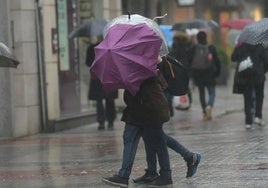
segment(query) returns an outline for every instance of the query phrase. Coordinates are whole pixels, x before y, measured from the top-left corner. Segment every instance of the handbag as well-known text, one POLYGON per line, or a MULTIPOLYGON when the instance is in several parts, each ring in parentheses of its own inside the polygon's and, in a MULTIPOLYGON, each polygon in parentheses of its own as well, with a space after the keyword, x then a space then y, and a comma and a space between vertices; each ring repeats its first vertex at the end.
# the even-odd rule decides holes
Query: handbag
POLYGON ((175 58, 169 55, 165 56, 164 56, 162 61, 159 65, 159 69, 162 73, 168 84, 167 90, 171 95, 178 96, 184 95, 188 93, 188 88, 190 77, 189 68, 186 67, 180 62, 175 58))

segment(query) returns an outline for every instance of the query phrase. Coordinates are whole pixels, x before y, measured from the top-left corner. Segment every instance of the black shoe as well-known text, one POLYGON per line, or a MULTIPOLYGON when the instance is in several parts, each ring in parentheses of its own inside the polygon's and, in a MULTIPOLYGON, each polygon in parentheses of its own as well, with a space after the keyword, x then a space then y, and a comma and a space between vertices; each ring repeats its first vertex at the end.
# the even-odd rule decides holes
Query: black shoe
POLYGON ((141 184, 146 184, 151 182, 160 176, 158 174, 157 172, 153 172, 149 171, 146 169, 145 168, 145 173, 144 175, 133 180, 134 183, 141 184))
POLYGON ((99 123, 98 130, 104 130, 105 128, 104 123, 99 123))
POLYGON ((189 158, 191 159, 186 160, 187 166, 188 168, 186 178, 191 178, 197 171, 197 169, 201 159, 201 154, 197 153, 194 153, 193 157, 189 158))
POLYGON ((115 175, 111 177, 103 177, 102 180, 104 182, 111 185, 123 187, 128 187, 128 180, 129 179, 120 177, 117 175, 115 175))
POLYGON ((152 187, 150 188, 156 187, 171 186, 173 183, 171 178, 168 178, 163 176, 159 176, 159 177, 155 179, 155 180, 148 184, 148 187, 152 187))

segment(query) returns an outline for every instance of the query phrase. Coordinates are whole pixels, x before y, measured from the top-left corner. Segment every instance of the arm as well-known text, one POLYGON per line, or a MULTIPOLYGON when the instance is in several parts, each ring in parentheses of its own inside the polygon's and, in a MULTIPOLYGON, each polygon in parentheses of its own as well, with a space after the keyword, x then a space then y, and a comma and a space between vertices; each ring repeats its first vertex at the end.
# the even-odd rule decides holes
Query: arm
POLYGON ((213 62, 215 65, 215 75, 217 78, 220 74, 221 68, 221 62, 218 56, 218 54, 215 46, 214 45, 210 45, 209 48, 209 50, 212 54, 213 58, 213 62))
POLYGON ((85 64, 89 67, 91 66, 95 58, 95 54, 94 49, 95 45, 92 45, 87 48, 86 56, 86 60, 85 64))

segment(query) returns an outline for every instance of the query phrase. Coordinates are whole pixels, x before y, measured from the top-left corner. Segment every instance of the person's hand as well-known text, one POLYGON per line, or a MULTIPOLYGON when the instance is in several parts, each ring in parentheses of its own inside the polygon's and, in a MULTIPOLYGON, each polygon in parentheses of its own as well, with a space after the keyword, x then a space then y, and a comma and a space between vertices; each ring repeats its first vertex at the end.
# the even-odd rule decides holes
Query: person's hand
POLYGON ((162 61, 162 59, 160 55, 158 57, 157 64, 161 63, 162 61))

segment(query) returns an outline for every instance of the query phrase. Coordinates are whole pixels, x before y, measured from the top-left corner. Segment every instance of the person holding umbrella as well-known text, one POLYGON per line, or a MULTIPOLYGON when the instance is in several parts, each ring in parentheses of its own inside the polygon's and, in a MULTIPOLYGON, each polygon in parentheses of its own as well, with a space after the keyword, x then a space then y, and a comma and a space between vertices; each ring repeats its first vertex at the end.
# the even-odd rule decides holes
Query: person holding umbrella
MULTIPOLYGON (((126 104, 121 120, 126 123, 123 135, 124 146, 122 166, 117 175, 109 177, 104 177, 103 181, 110 184, 123 187, 127 187, 129 178, 134 160, 140 137, 142 136, 146 147, 147 161, 156 155, 159 159, 160 175, 155 176, 148 185, 152 187, 158 187, 172 184, 172 179, 166 140, 162 127, 164 122, 169 121, 169 111, 167 101, 164 95, 157 68, 157 61, 160 54, 162 56, 168 53, 167 47, 158 25, 153 21, 139 15, 123 15, 112 21, 108 26, 108 31, 103 41, 95 48, 96 56, 95 60, 91 68, 91 73, 100 79, 107 94, 115 89, 125 89, 124 94, 124 100, 126 104)), ((195 172, 197 167, 191 168, 191 177, 195 172)))
POLYGON ((237 68, 235 74, 233 89, 233 93, 243 94, 244 98, 245 127, 247 129, 251 129, 253 124, 253 123, 263 127, 265 124, 262 118, 262 110, 264 94, 264 90, 265 74, 267 71, 268 58, 267 51, 264 46, 268 45, 267 44, 268 38, 268 18, 264 18, 260 20, 249 24, 245 26, 241 32, 238 37, 238 41, 237 45, 234 50, 231 57, 232 61, 237 62, 237 68))
POLYGON ((239 42, 235 48, 231 56, 231 60, 237 63, 234 79, 233 92, 235 94, 243 94, 244 100, 245 125, 245 129, 252 129, 253 123, 262 127, 266 124, 262 118, 262 112, 264 93, 265 73, 267 72, 268 54, 267 50, 260 44, 255 45, 239 42))
MULTIPOLYGON (((105 130, 105 121, 109 122, 108 123, 108 129, 113 129, 114 123, 116 116, 115 99, 118 98, 118 93, 119 92, 115 91, 109 95, 106 94, 99 79, 93 79, 91 75, 90 80, 88 95, 88 100, 92 100, 96 101, 97 122, 99 123, 98 130, 105 130), (105 104, 104 106, 103 100, 105 100, 105 104)), ((94 49, 103 39, 103 31, 108 21, 107 19, 95 18, 87 22, 78 26, 71 31, 68 38, 85 37, 91 39, 94 37, 97 39, 97 42, 88 46, 86 53, 86 60, 85 64, 90 68, 95 59, 95 54, 94 49)))

